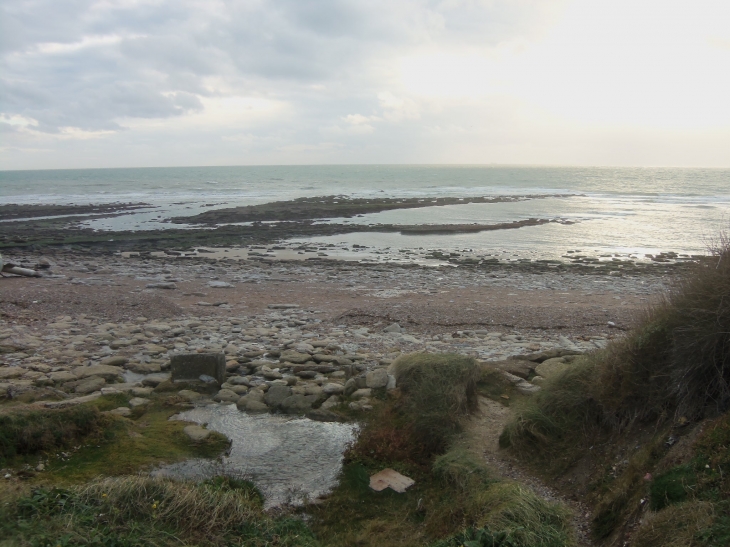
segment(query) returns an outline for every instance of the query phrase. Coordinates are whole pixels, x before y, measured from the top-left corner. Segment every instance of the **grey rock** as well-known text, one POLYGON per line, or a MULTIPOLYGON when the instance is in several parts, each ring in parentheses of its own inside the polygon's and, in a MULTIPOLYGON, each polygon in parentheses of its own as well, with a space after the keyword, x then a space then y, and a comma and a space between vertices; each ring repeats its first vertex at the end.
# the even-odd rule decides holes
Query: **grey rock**
POLYGON ((345 386, 341 384, 335 383, 327 383, 322 388, 322 392, 327 395, 343 394, 345 391, 345 386))
POLYGON ((66 371, 56 371, 58 372, 53 372, 49 374, 49 378, 53 381, 57 383, 61 383, 69 381, 73 381, 79 379, 75 375, 70 372, 66 371))
POLYGON ((396 388, 396 378, 393 374, 388 374, 388 381, 386 386, 386 390, 390 391, 396 388))
POLYGON ((145 398, 133 397, 135 398, 130 399, 129 403, 130 407, 135 408, 145 405, 150 403, 150 400, 145 398))
POLYGON ((272 385, 267 392, 264 398, 265 403, 270 407, 276 408, 280 406, 284 399, 291 396, 291 387, 287 386, 276 385, 272 385))
POLYGON ((182 390, 177 393, 180 397, 189 402, 193 402, 199 400, 204 396, 192 390, 182 390))
POLYGON ((231 288, 235 286, 231 284, 223 281, 210 281, 209 283, 208 281, 208 286, 212 288, 231 288))
POLYGON ((184 428, 183 431, 189 438, 192 442, 202 442, 210 436, 211 432, 198 425, 189 425, 184 428))
POLYGON ((240 395, 231 390, 225 389, 221 389, 212 399, 218 402, 225 402, 234 403, 238 401, 240 397, 240 395))
POLYGON ((135 387, 130 390, 130 391, 134 396, 139 397, 147 397, 152 393, 153 389, 154 388, 148 387, 135 387))
POLYGON ((387 386, 388 380, 388 374, 385 368, 379 368, 374 370, 373 370, 366 373, 366 387, 375 389, 379 388, 383 388, 387 386))
POLYGON ((299 308, 299 305, 293 304, 269 304, 268 307, 270 309, 294 309, 299 308))
POLYGON ((320 408, 325 409, 323 410, 328 410, 337 405, 341 403, 341 398, 337 395, 331 395, 327 400, 323 402, 320 408))
POLYGON ((77 385, 74 391, 79 394, 87 394, 92 393, 101 389, 107 382, 102 378, 97 376, 86 379, 77 385))
POLYGON ((317 395, 304 395, 298 394, 296 395, 292 395, 284 399, 280 405, 283 410, 288 413, 304 413, 311 409, 313 403, 317 401, 318 397, 317 395))
POLYGON ((151 289, 163 289, 172 290, 177 289, 176 283, 170 282, 160 282, 156 283, 150 283, 146 285, 146 288, 151 289))
POLYGON ((72 372, 79 379, 86 378, 92 376, 98 376, 108 380, 115 380, 120 377, 121 377, 124 371, 120 368, 115 366, 105 365, 98 364, 98 365, 83 366, 75 368, 72 372))
POLYGON ((125 365, 129 362, 128 358, 120 356, 114 356, 103 359, 100 363, 101 365, 112 366, 120 367, 125 365))
POLYGON ((563 356, 546 360, 536 366, 535 369, 536 374, 545 378, 557 375, 569 368, 571 366, 563 356))
POLYGON ((162 383, 170 380, 170 375, 167 373, 158 373, 154 374, 148 374, 142 381, 142 385, 150 387, 156 387, 162 383))
POLYGON ((351 398, 356 399, 364 398, 366 397, 370 397, 372 394, 372 390, 369 388, 362 388, 364 389, 359 389, 352 393, 351 398))
POLYGON ((383 329, 383 332, 390 333, 400 333, 404 331, 398 323, 392 323, 392 324, 388 326, 383 329))
POLYGON ((118 416, 127 417, 131 415, 131 409, 127 407, 119 407, 117 408, 109 411, 109 414, 118 415, 118 416))
POLYGON ((529 382, 524 380, 523 380, 515 385, 516 389, 521 393, 525 395, 531 395, 540 391, 540 387, 529 382))
POLYGON ((279 358, 279 362, 289 362, 297 364, 302 364, 307 362, 311 360, 311 356, 306 353, 302 353, 292 350, 287 350, 282 352, 279 358))
POLYGON ((353 394, 358 388, 356 382, 354 378, 350 378, 345 384, 344 395, 349 396, 353 394))

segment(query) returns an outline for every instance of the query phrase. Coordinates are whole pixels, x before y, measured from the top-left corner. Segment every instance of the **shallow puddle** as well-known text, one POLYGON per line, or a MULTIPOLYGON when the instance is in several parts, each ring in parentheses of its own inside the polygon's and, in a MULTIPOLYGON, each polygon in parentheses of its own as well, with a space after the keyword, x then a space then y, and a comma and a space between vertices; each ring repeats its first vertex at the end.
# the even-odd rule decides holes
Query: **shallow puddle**
POLYGON ((230 454, 218 460, 195 459, 164 466, 154 471, 152 475, 191 479, 200 479, 220 475, 224 475, 251 480, 264 495, 266 508, 288 503, 300 503, 306 499, 313 499, 334 489, 342 464, 343 452, 355 439, 359 427, 354 424, 329 423, 317 422, 306 418, 266 414, 249 414, 239 411, 235 405, 219 405, 215 404, 186 411, 171 418, 207 425, 208 429, 222 433, 232 440, 230 454))

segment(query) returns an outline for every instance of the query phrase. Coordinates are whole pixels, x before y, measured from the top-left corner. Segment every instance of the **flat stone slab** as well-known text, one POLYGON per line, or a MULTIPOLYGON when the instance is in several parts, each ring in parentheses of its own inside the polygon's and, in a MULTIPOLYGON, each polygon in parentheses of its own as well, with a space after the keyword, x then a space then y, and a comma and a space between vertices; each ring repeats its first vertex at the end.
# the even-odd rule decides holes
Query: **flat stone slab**
POLYGON ((416 482, 414 480, 401 474, 390 468, 387 468, 370 477, 370 488, 378 492, 383 490, 386 488, 390 488, 399 493, 403 493, 416 482))
POLYGON ((130 408, 126 407, 118 407, 118 408, 108 411, 109 414, 111 414, 120 416, 125 417, 129 417, 132 413, 130 408))
POLYGON ((49 401, 45 402, 37 403, 44 407, 49 408, 63 408, 80 404, 92 401, 98 398, 103 394, 99 391, 86 396, 63 400, 61 401, 49 401))
POLYGON ((120 367, 108 365, 96 364, 98 365, 83 366, 73 369, 73 374, 79 379, 86 378, 92 376, 99 376, 108 380, 113 380, 122 375, 124 371, 120 367))
POLYGON ((160 282, 156 283, 150 283, 146 285, 146 288, 151 289, 163 289, 172 290, 177 289, 177 285, 173 282, 160 282))

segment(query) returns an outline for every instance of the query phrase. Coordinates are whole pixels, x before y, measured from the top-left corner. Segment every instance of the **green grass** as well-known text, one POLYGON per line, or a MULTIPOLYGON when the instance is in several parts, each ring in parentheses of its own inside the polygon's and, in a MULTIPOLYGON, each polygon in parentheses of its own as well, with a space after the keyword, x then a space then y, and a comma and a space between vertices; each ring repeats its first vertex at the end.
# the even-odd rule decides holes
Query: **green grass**
POLYGON ((685 501, 690 496, 697 485, 697 479, 694 469, 689 465, 681 465, 673 468, 667 472, 658 476, 652 481, 650 489, 650 507, 654 510, 660 510, 665 507, 685 501))
POLYGON ((81 405, 65 409, 42 409, 34 407, 11 407, 0 412, 0 466, 4 466, 19 456, 28 456, 43 452, 69 447, 101 428, 111 421, 101 415, 96 407, 81 405))
POLYGON ((303 521, 289 517, 274 518, 263 512, 260 494, 248 483, 220 479, 197 484, 141 477, 124 477, 92 481, 88 484, 67 489, 39 488, 4 505, 0 510, 0 547, 93 545, 121 547, 132 546, 170 546, 177 545, 265 547, 270 545, 312 547, 318 545, 303 521))
POLYGON ((57 484, 73 484, 87 481, 99 476, 110 476, 131 474, 163 464, 196 457, 216 457, 230 445, 228 439, 214 431, 204 442, 192 443, 182 430, 188 423, 168 420, 178 410, 166 404, 166 398, 159 398, 144 407, 134 410, 138 416, 133 420, 109 416, 110 424, 103 431, 83 444, 67 458, 50 457, 48 468, 39 478, 57 484))

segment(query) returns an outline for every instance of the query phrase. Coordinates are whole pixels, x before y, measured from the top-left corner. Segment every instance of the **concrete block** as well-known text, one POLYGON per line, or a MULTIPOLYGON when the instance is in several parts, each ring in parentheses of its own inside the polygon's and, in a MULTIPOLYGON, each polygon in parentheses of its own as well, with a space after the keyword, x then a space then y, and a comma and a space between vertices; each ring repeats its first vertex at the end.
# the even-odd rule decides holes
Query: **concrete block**
POLYGON ((214 378, 218 381, 219 385, 224 383, 226 378, 226 363, 225 354, 221 353, 216 354, 212 353, 195 353, 191 354, 181 354, 173 355, 171 359, 172 381, 198 380, 201 375, 205 375, 214 378))

